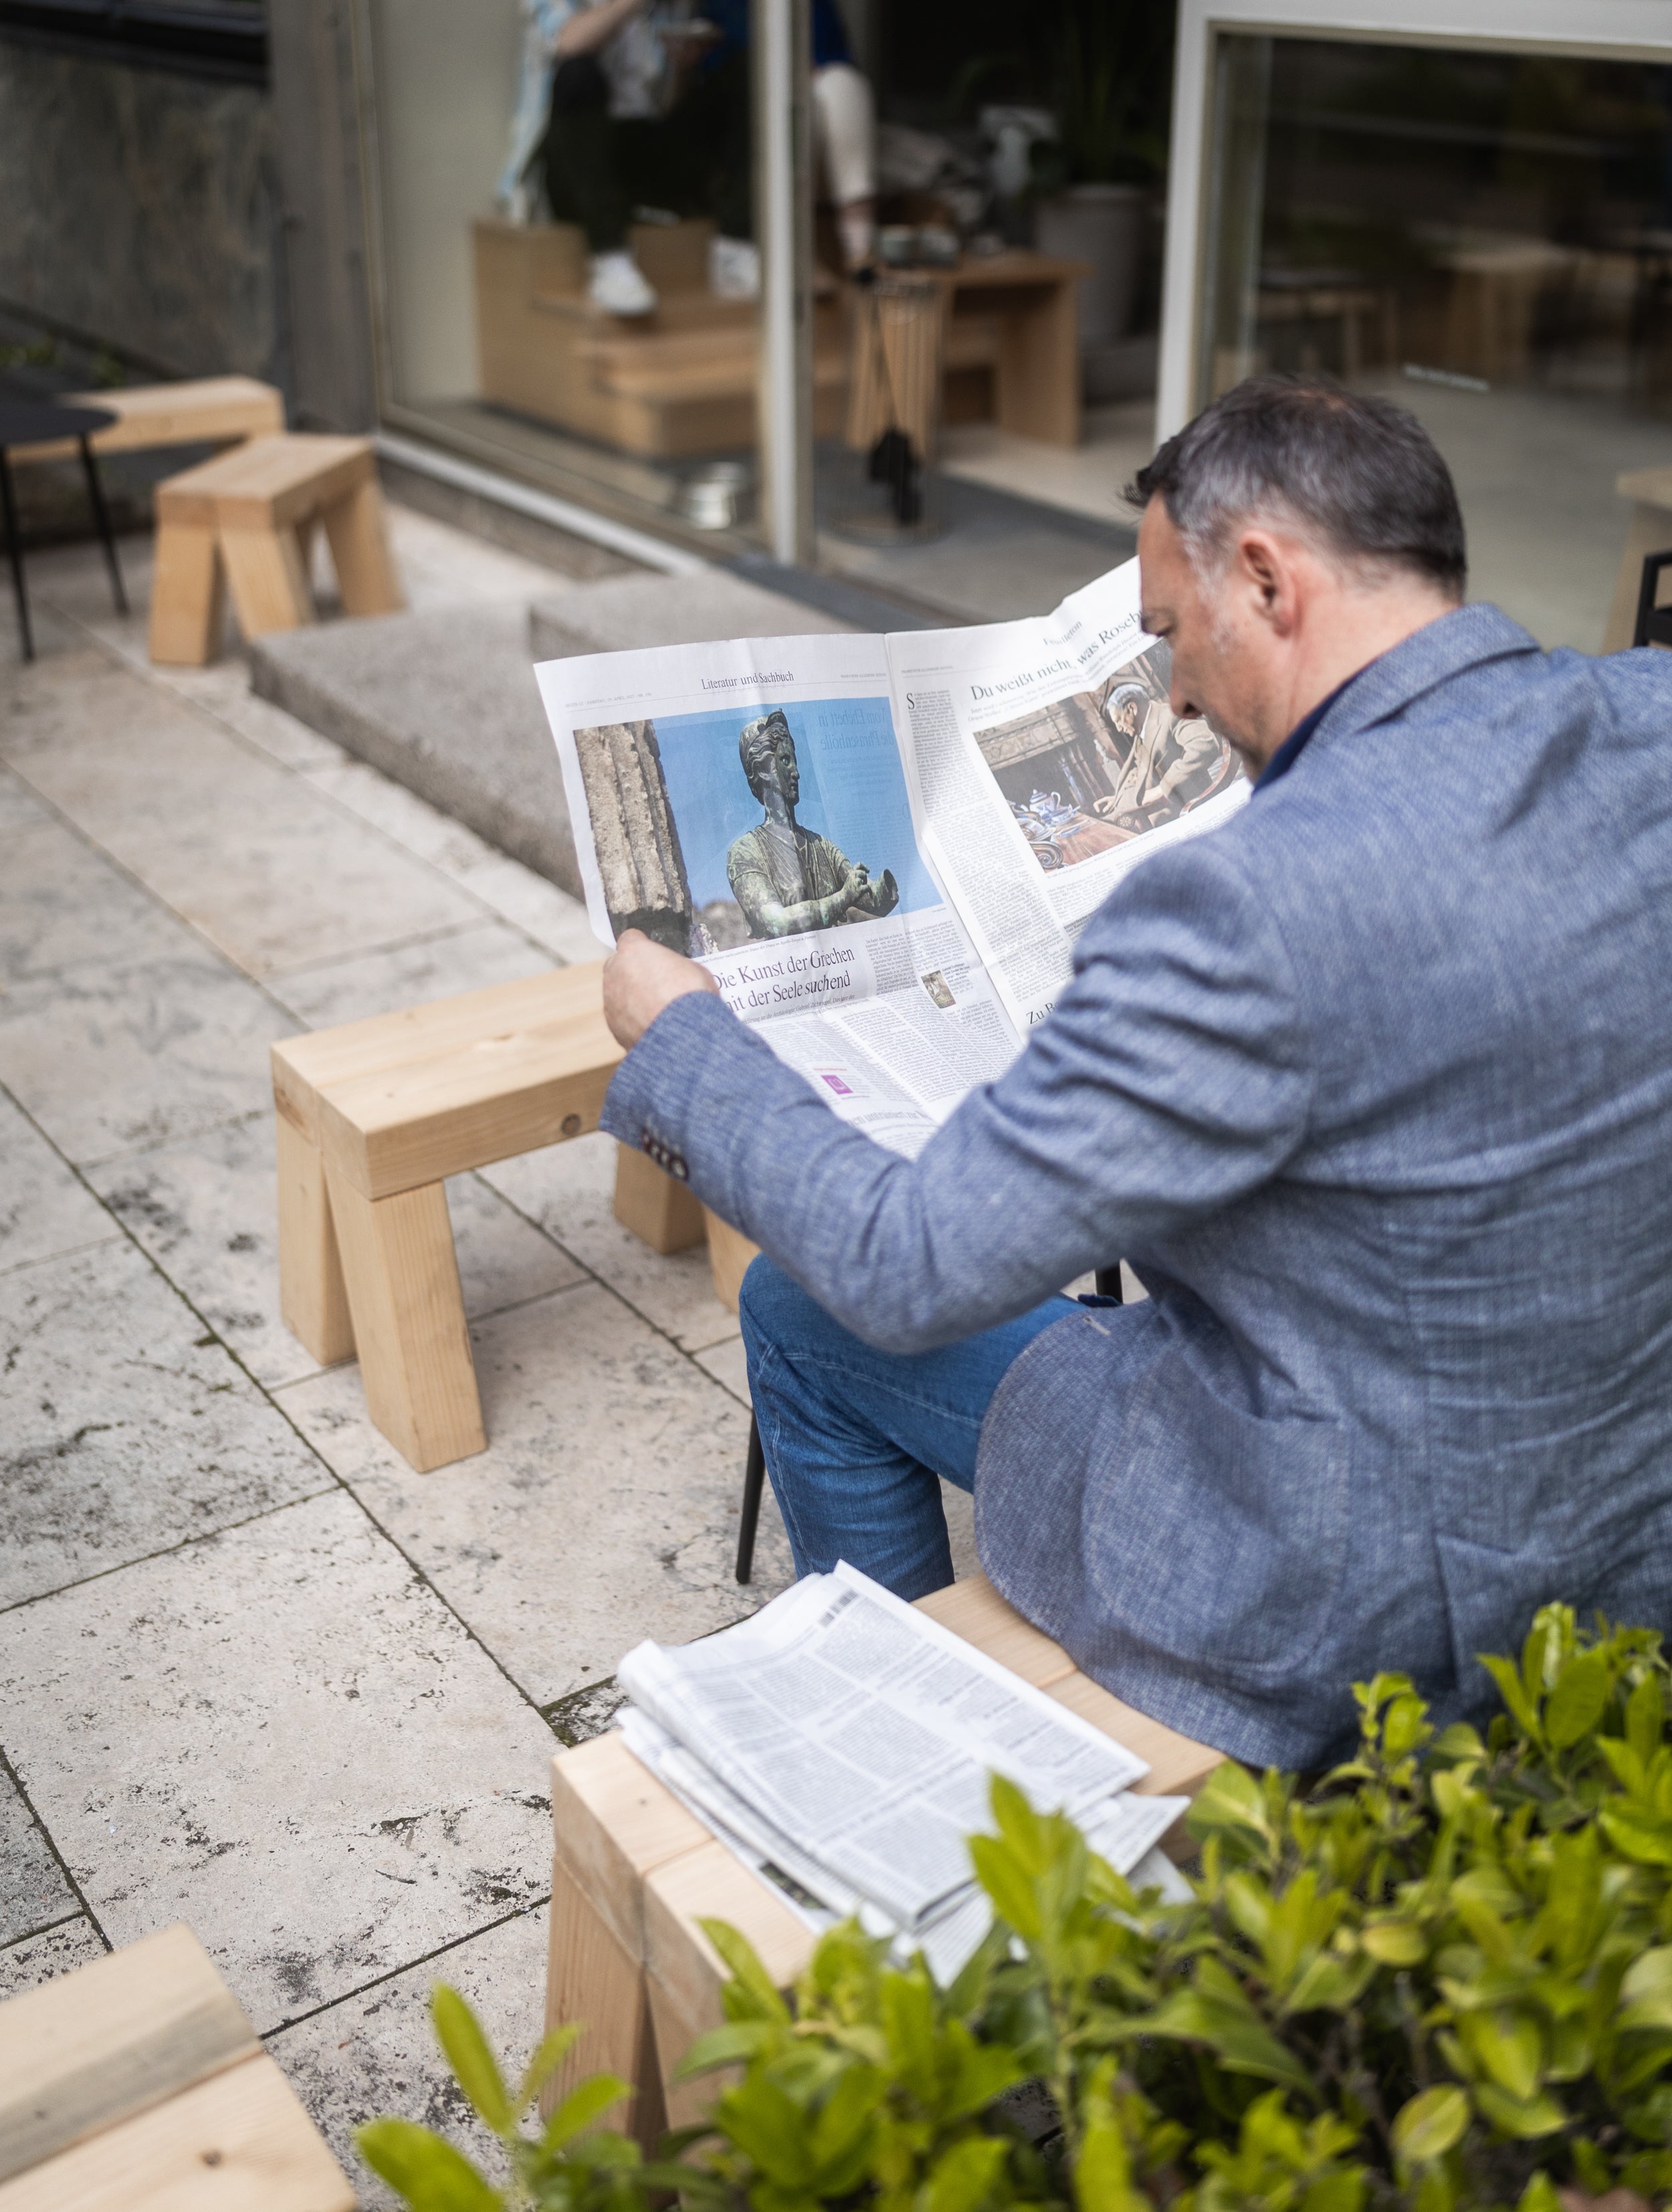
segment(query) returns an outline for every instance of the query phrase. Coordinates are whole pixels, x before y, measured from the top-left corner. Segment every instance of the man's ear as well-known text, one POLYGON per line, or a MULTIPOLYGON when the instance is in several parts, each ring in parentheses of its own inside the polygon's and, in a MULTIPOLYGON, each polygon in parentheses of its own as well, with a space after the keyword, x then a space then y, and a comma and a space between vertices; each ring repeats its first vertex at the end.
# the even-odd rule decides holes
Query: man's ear
POLYGON ((1253 612, 1280 636, 1286 636, 1293 629, 1298 614, 1297 581, 1292 549, 1268 531, 1251 527, 1238 537, 1235 557, 1237 568, 1251 600, 1253 612))

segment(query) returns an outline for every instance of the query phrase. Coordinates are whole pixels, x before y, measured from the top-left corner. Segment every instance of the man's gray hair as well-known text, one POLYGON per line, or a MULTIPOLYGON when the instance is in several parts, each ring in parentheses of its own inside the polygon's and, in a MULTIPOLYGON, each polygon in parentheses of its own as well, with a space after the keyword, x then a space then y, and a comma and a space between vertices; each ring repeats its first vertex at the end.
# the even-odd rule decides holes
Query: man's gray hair
POLYGON ((1385 399, 1350 391, 1326 378, 1268 375, 1249 379, 1215 401, 1164 445, 1127 489, 1128 501, 1140 507, 1158 495, 1197 569, 1212 574, 1224 562, 1236 527, 1255 519, 1286 523, 1343 562, 1416 572, 1461 600, 1467 574, 1464 530, 1450 472, 1426 431, 1411 414, 1385 399))

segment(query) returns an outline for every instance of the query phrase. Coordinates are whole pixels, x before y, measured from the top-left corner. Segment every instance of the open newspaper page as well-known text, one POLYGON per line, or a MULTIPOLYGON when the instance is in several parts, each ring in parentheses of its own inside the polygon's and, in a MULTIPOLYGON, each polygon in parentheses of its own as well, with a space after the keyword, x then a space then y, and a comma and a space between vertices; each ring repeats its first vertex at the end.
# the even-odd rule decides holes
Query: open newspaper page
POLYGON ((976 628, 892 635, 887 641, 897 720, 925 858, 945 885, 1011 1019, 1021 1035, 1048 1015, 1070 974, 1073 943, 1082 925, 1128 868, 1167 845, 1220 823, 1248 796, 1236 754, 1203 719, 1175 717, 1169 706, 1170 649, 1141 631, 1135 559, 1072 595, 1049 617, 976 628))
POLYGON ((841 1912, 868 1905, 905 1936, 918 1936, 967 1902, 972 1875, 965 1838, 989 1827, 988 1775, 1002 1772, 1040 1809, 1098 1815, 1129 1864, 1150 1847, 1178 1809, 1176 1802, 1122 1795, 1148 1770, 1136 1755, 845 1564, 830 1576, 809 1577, 738 1628, 677 1650, 641 1644, 622 1663, 617 1680, 669 1743, 652 1743, 650 1763, 713 1823, 788 1874, 818 1905, 841 1912))
POLYGON ((1020 1042, 917 835, 894 724, 886 648, 879 637, 822 635, 577 657, 541 664, 536 672, 559 751, 592 926, 605 943, 633 927, 705 963, 735 1013, 754 1024, 843 1119, 898 1151, 915 1152, 971 1087, 1003 1072, 1020 1042))

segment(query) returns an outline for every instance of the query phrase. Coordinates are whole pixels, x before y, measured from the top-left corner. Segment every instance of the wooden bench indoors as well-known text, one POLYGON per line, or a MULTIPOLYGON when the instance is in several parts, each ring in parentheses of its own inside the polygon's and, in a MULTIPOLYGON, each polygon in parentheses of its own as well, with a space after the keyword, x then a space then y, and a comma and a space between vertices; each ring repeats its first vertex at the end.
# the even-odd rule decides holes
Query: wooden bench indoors
MULTIPOLYGON (((696 1923, 702 1917, 725 1918, 748 1936, 781 1988, 804 1966, 816 1939, 771 1888, 749 1870, 658 1782, 612 1732, 554 1758, 552 1771, 554 1852, 546 2021, 586 2022, 553 2095, 592 2070, 614 2071, 637 2091, 621 2123, 649 2147, 664 2127, 692 2122, 714 2092, 712 2081, 675 2087, 671 2073, 696 2036, 722 2021, 720 1993, 726 1971, 696 1923)), ((1146 1794, 1195 1796, 1222 1756, 1123 1705, 1077 1669, 1060 1646, 1031 1626, 979 1575, 919 1601, 924 1612, 1146 1759, 1152 1771, 1136 1788, 1146 1794)))
MULTIPOLYGON (((445 1178, 595 1130, 606 1088, 623 1054, 603 1022, 600 963, 575 966, 279 1042, 271 1047, 279 1182, 278 1220, 282 1309, 286 1324, 322 1365, 358 1356, 370 1419, 420 1472, 478 1453, 486 1443, 445 1192, 445 1178)), ((705 1213, 689 1191, 636 1151, 618 1152, 615 1217, 660 1254, 687 1249, 708 1236, 717 1296, 736 1308, 738 1283, 755 1248, 705 1213)))
POLYGON ((161 665, 202 665, 216 650, 221 624, 222 579, 229 586, 235 615, 246 638, 300 627, 315 619, 307 559, 313 528, 322 523, 336 568, 344 611, 359 617, 398 611, 403 601, 388 550, 373 446, 367 439, 289 433, 254 440, 161 483, 155 492, 156 557, 149 630, 149 658, 161 665))
POLYGON ((354 2212, 355 2191, 191 1930, 178 1924, 0 2005, 0 2212, 354 2212))

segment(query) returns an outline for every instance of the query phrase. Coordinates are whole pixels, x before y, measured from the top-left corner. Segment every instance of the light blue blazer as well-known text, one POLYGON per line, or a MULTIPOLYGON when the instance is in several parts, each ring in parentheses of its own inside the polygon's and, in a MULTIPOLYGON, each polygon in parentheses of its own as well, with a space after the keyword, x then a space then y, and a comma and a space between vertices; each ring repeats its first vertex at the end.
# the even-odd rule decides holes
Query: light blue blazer
POLYGON ((914 1163, 851 1133, 714 998, 684 997, 662 1014, 616 1075, 604 1126, 684 1155, 694 1188, 867 1342, 902 1352, 942 1344, 1024 1310, 1087 1268, 1124 1255, 1152 1293, 1132 1309, 1080 1309, 1035 1340, 1003 1378, 983 1427, 975 1494, 981 1557, 999 1589, 1106 1686, 1151 1714, 1246 1759, 1310 1766, 1352 1740, 1351 1684, 1382 1667, 1411 1672, 1446 1719, 1493 1709, 1477 1653, 1515 1649, 1544 1600, 1672 1631, 1672 657, 1546 653, 1497 609, 1476 605, 1442 617, 1375 662, 1334 702, 1296 766, 1225 825, 1136 867, 1085 928, 1070 988, 1005 1078, 970 1097, 914 1163))

